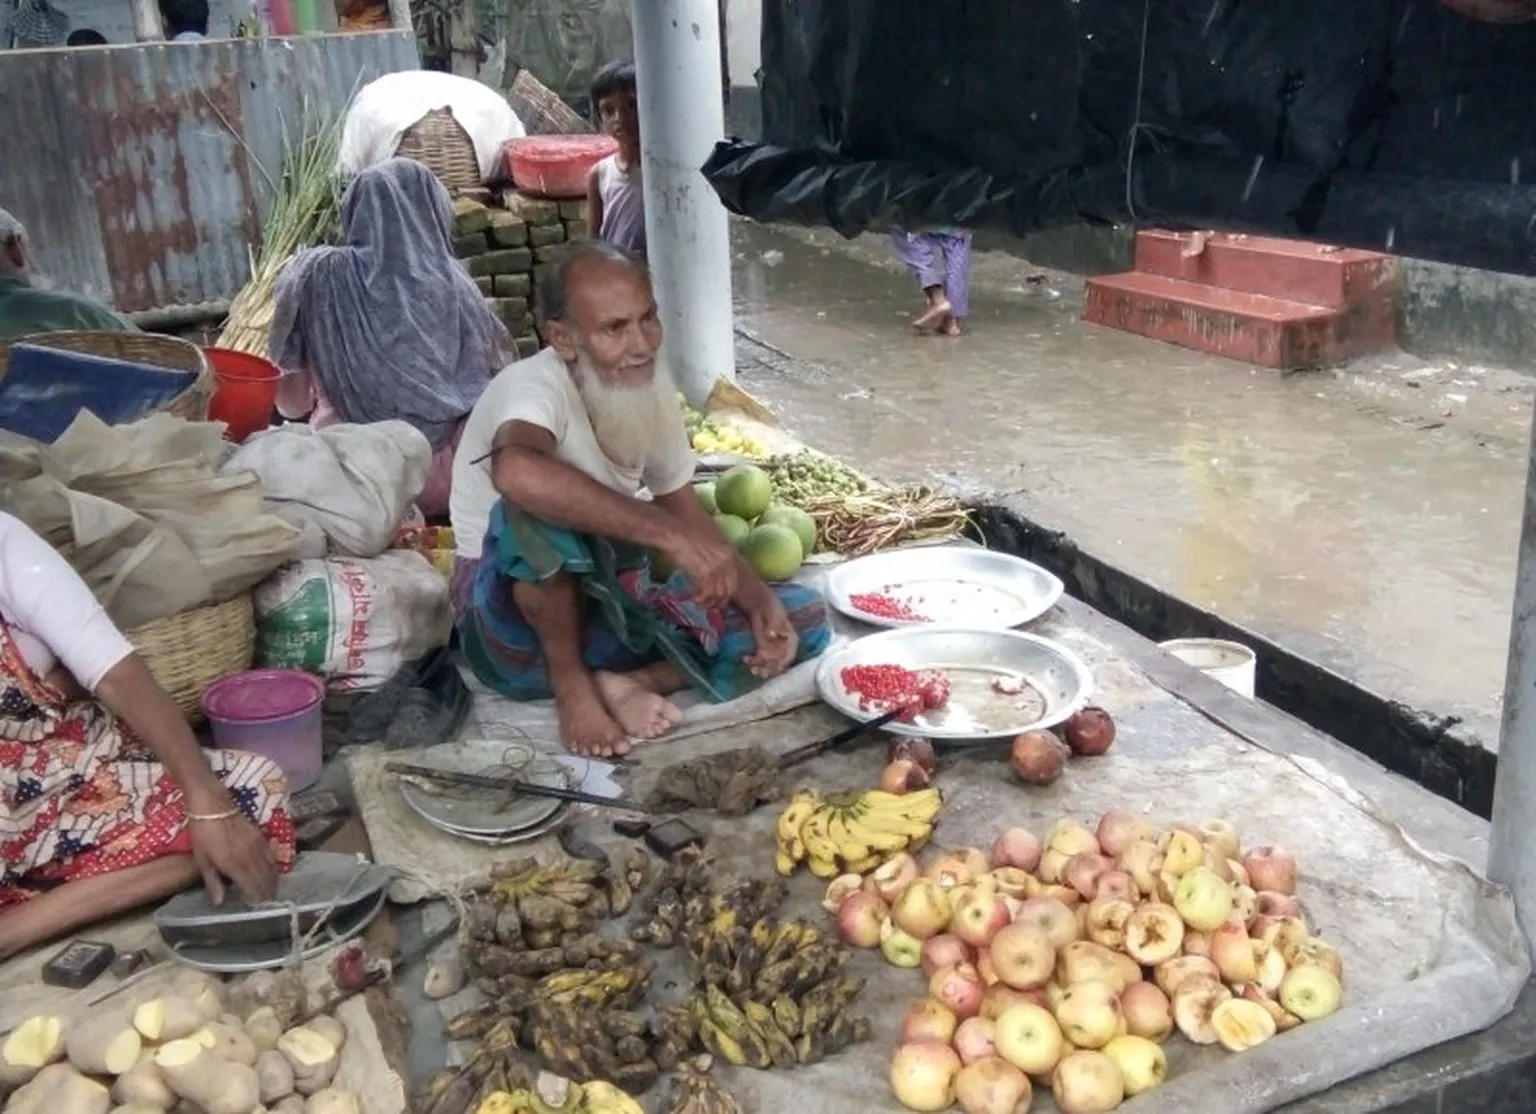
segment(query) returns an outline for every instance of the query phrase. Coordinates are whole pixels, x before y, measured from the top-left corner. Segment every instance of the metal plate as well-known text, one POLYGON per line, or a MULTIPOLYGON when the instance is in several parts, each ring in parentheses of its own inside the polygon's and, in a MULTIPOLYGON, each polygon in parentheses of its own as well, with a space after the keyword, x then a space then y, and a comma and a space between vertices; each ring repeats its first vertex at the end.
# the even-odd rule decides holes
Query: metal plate
POLYGON ((167 945, 249 945, 273 942, 284 948, 291 939, 292 917, 297 914, 299 933, 306 933, 329 908, 333 917, 345 917, 371 907, 377 897, 385 892, 393 873, 389 867, 376 864, 361 864, 355 855, 310 850, 300 855, 289 873, 280 877, 274 902, 254 907, 246 904, 231 886, 224 905, 213 907, 204 888, 191 889, 170 899, 155 912, 153 921, 167 945))
POLYGON ((501 847, 531 841, 549 834, 559 828, 567 820, 570 806, 566 803, 561 802, 561 808, 556 814, 537 826, 501 836, 491 836, 479 835, 447 828, 434 824, 438 829, 457 838, 483 845, 501 847))
MULTIPOLYGON (((251 943, 187 944, 176 945, 168 943, 177 961, 203 971, 222 974, 235 974, 277 969, 287 964, 292 958, 291 944, 286 939, 251 943)), ((370 900, 342 915, 339 911, 301 954, 304 960, 315 958, 329 949, 362 933, 382 909, 387 899, 387 892, 380 891, 370 900)))
POLYGON ((1046 570, 1014 556, 974 546, 917 546, 870 555, 841 564, 828 573, 824 587, 829 601, 840 613, 865 624, 889 628, 909 628, 950 624, 973 629, 1006 630, 1027 623, 1050 610, 1065 590, 1061 580, 1046 570), (857 594, 882 592, 902 602, 923 618, 919 620, 892 619, 859 610, 851 600, 857 594))
MULTIPOLYGON (((454 833, 499 839, 543 824, 560 810, 564 802, 542 797, 516 797, 509 800, 489 790, 443 786, 441 792, 432 794, 413 782, 402 780, 399 785, 403 798, 412 809, 435 826, 454 833)), ((540 755, 527 744, 482 740, 469 740, 426 748, 415 761, 419 765, 456 772, 494 775, 502 772, 534 783, 568 788, 570 776, 561 765, 540 755)))
POLYGON ((1092 688, 1091 670, 1074 653, 1051 641, 1025 632, 926 626, 871 634, 823 657, 817 669, 817 687, 824 701, 851 718, 865 721, 883 709, 859 707, 859 700, 842 686, 841 671, 851 665, 896 664, 912 670, 939 670, 951 684, 950 700, 944 707, 921 713, 910 723, 895 720, 883 729, 891 733, 949 740, 988 740, 1061 723, 1088 701, 1092 688), (994 689, 994 681, 1023 682, 1023 692, 1004 694, 994 689))

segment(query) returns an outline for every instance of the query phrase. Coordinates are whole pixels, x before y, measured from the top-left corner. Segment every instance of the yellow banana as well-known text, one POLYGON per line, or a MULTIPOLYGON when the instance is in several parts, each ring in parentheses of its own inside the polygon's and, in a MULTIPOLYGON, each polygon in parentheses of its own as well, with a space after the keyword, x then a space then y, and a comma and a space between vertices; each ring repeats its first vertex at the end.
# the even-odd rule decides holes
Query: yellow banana
POLYGON ((879 821, 871 823, 862 818, 848 820, 847 825, 850 833, 871 852, 894 852, 905 848, 916 825, 903 821, 899 824, 892 823, 889 827, 879 821))
POLYGON ((807 861, 808 868, 813 875, 822 879, 830 879, 835 877, 841 872, 835 859, 825 859, 812 856, 807 861))
POLYGON ((630 1095, 606 1081, 591 1081, 582 1085, 582 1109, 587 1112, 607 1114, 644 1114, 643 1107, 630 1095))
POLYGON ((867 857, 872 849, 869 842, 860 838, 850 827, 847 817, 842 812, 833 814, 828 823, 828 837, 836 848, 840 857, 849 860, 857 860, 867 857))
POLYGON ((817 807, 817 802, 797 797, 781 814, 777 821, 776 830, 779 839, 787 841, 797 837, 803 825, 817 807))
POLYGON ((781 845, 775 856, 775 869, 779 875, 787 878, 794 875, 798 864, 796 859, 785 850, 781 845))
POLYGON ((833 814, 829 807, 821 806, 816 809, 805 822, 800 831, 800 837, 803 841, 811 858, 829 860, 834 859, 839 851, 829 836, 829 827, 833 814))
POLYGON ((844 869, 847 873, 858 874, 866 874, 878 867, 883 862, 883 857, 878 854, 872 854, 858 859, 849 859, 844 861, 844 869))

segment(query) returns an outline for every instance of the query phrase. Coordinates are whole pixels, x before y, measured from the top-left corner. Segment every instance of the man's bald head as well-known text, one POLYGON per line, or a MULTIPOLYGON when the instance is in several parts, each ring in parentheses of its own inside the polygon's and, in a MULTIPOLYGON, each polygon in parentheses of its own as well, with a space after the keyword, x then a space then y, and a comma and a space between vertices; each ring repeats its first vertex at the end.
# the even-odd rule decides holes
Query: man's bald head
POLYGON ((648 380, 654 372, 654 361, 661 344, 661 328, 645 264, 624 250, 604 241, 583 241, 572 245, 570 251, 548 271, 537 293, 537 308, 546 339, 572 367, 584 356, 605 381, 617 384, 648 380))

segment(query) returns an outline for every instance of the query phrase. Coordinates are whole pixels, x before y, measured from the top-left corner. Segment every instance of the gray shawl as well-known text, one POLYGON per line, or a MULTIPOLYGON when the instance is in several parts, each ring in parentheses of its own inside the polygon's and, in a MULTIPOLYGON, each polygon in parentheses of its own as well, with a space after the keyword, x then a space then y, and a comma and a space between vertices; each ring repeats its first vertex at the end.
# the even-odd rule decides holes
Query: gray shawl
POLYGON ((341 203, 342 245, 311 248, 296 255, 278 279, 269 345, 269 357, 287 371, 309 370, 342 420, 355 423, 402 419, 423 432, 436 451, 448 441, 457 422, 468 413, 506 358, 508 334, 451 248, 452 208, 448 192, 423 164, 396 157, 364 170, 350 185, 341 203))

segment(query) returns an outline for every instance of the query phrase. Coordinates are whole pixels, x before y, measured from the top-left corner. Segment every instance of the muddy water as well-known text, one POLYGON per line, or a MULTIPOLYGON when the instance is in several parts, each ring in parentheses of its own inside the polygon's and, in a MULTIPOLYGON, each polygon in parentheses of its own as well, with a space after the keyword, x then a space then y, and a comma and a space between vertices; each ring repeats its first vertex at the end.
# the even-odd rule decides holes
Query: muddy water
POLYGON ((1027 267, 1004 256, 979 260, 969 333, 958 340, 914 337, 906 324, 919 302, 905 275, 888 265, 878 240, 843 246, 828 234, 793 234, 741 224, 735 229, 738 324, 797 359, 741 368, 742 384, 778 410, 787 425, 806 440, 886 476, 934 479, 955 488, 1015 496, 1031 516, 1177 595, 1253 627, 1389 696, 1425 709, 1464 715, 1491 742, 1496 732, 1524 472, 1529 386, 1509 373, 1422 362, 1397 354, 1340 371, 1285 375, 1078 323, 1076 290, 1027 282, 1027 267))

